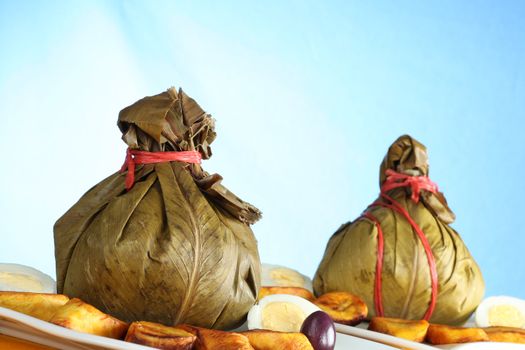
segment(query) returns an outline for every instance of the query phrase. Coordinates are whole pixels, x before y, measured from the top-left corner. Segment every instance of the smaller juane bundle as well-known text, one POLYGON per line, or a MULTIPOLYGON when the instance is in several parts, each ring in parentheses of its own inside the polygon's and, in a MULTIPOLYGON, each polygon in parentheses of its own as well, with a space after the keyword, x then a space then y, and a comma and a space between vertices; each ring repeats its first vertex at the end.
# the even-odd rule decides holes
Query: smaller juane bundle
POLYGON ((316 273, 313 284, 316 295, 334 291, 346 291, 361 296, 369 307, 369 317, 382 316, 410 319, 424 319, 443 324, 458 324, 465 321, 480 303, 484 293, 484 282, 479 268, 456 231, 448 225, 456 219, 443 195, 428 177, 429 170, 426 147, 408 135, 403 135, 392 144, 380 167, 381 195, 357 220, 345 224, 330 238, 324 256, 316 273))

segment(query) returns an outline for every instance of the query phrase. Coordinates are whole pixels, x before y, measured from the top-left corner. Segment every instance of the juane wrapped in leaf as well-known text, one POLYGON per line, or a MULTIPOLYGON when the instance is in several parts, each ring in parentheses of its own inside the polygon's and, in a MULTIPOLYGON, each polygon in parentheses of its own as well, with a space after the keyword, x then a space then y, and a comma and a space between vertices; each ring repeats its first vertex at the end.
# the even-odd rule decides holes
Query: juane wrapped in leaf
POLYGON ((133 152, 150 152, 146 156, 160 157, 167 152, 187 152, 208 159, 211 155, 210 145, 215 138, 214 121, 197 103, 182 91, 172 88, 158 95, 143 98, 120 112, 118 125, 129 148, 126 165, 127 171, 115 173, 93 187, 67 212, 58 220, 54 228, 58 292, 82 299, 107 313, 126 321, 145 320, 169 325, 184 323, 211 328, 226 329, 240 324, 255 301, 260 287, 260 262, 255 238, 249 225, 261 218, 259 210, 238 198, 221 184, 222 176, 205 172, 200 165, 177 161, 140 164, 133 152))
POLYGON ((377 200, 365 210, 357 220, 344 224, 329 240, 325 253, 314 278, 314 292, 318 295, 332 291, 346 291, 360 296, 368 305, 369 317, 380 316, 408 319, 424 319, 443 324, 458 324, 466 320, 480 302, 484 293, 484 282, 479 268, 457 232, 448 225, 456 219, 443 195, 428 177, 429 170, 426 147, 406 134, 396 140, 391 146, 380 167, 381 194, 377 200))

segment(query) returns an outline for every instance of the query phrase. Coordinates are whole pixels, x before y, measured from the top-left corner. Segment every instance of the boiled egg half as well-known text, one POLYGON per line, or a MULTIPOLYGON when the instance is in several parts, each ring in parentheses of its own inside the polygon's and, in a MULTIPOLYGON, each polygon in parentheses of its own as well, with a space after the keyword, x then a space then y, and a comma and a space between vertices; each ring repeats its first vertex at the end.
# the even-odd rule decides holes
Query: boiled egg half
POLYGON ((34 268, 24 265, 5 263, 0 263, 0 291, 32 292, 39 293, 56 293, 56 283, 51 277, 34 268))
POLYGON ((480 304, 476 310, 475 319, 476 324, 480 327, 502 326, 506 327, 525 328, 525 301, 517 298, 506 296, 495 296, 484 299, 480 304))
POLYGON ((304 321, 311 313, 321 310, 317 306, 307 300, 297 296, 282 294, 273 294, 265 297, 258 301, 250 310, 247 317, 248 329, 265 329, 284 332, 299 332, 304 321))
POLYGON ((312 280, 308 277, 302 274, 297 271, 290 268, 278 265, 268 264, 262 264, 261 279, 261 285, 264 286, 295 287, 301 287, 313 291, 312 284, 312 280))

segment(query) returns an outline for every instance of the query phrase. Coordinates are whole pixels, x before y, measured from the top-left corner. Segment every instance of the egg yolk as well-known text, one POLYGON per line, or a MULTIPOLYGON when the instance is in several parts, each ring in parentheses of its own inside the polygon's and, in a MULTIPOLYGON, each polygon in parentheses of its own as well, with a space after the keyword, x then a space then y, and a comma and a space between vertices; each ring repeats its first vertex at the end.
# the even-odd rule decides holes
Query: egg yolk
POLYGON ((304 278, 297 272, 289 269, 283 268, 276 268, 271 271, 271 277, 279 286, 304 287, 304 278))
POLYGON ((516 307, 509 305, 495 305, 490 308, 488 314, 489 322, 490 326, 498 326, 513 327, 522 328, 525 324, 525 320, 524 316, 516 307))
POLYGON ((290 302, 271 302, 265 306, 262 312, 262 328, 276 331, 289 332, 299 332, 302 324, 306 316, 303 310, 295 304, 290 302))
POLYGON ((8 285, 13 288, 17 290, 30 290, 39 291, 43 289, 42 283, 35 277, 23 274, 15 273, 4 272, 0 272, 0 281, 4 284, 8 285))

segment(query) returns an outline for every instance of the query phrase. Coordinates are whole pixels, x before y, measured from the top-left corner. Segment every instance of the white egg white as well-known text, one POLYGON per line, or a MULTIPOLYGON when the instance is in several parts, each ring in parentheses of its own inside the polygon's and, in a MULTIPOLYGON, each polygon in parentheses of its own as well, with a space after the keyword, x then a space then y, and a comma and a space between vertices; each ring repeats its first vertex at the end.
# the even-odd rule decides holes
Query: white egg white
POLYGON ((476 310, 475 317, 475 321, 478 327, 503 326, 509 326, 525 328, 525 300, 507 296, 494 296, 485 299, 482 301, 476 310), (503 307, 507 311, 503 317, 501 312, 499 313, 499 317, 495 316, 499 307, 500 311, 503 307), (509 319, 505 319, 506 316, 509 319))
POLYGON ((247 325, 249 330, 256 329, 264 329, 263 320, 263 311, 269 304, 274 303, 290 303, 296 306, 301 309, 304 314, 304 318, 302 321, 312 313, 321 310, 316 305, 305 299, 297 296, 284 294, 273 294, 265 297, 258 301, 250 310, 247 317, 247 325))
POLYGON ((263 263, 261 273, 261 286, 269 286, 292 287, 301 287, 313 291, 311 278, 302 274, 299 272, 290 268, 283 266, 263 263))
POLYGON ((32 292, 39 293, 56 293, 56 282, 49 276, 36 269, 24 265, 4 263, 0 263, 0 291, 32 292))

